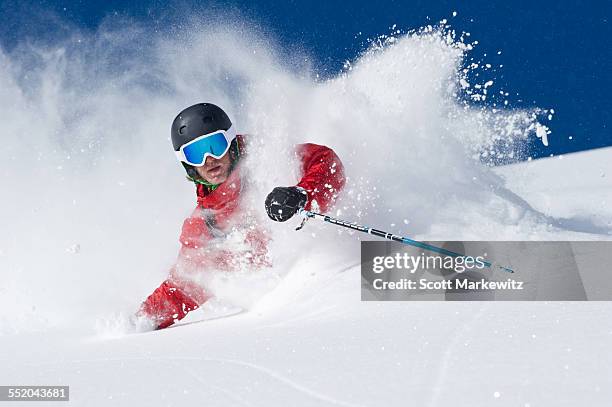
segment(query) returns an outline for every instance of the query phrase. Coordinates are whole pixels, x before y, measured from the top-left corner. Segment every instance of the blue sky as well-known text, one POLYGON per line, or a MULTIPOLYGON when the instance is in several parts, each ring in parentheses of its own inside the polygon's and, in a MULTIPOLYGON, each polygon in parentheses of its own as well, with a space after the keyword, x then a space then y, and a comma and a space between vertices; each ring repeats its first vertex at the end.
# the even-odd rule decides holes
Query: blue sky
POLYGON ((46 38, 61 34, 71 26, 92 30, 105 18, 113 18, 113 14, 127 15, 164 29, 177 22, 176 16, 167 18, 168 9, 203 15, 208 10, 236 10, 269 31, 288 48, 298 46, 313 56, 317 69, 323 76, 332 75, 341 70, 344 61, 354 59, 363 48, 367 38, 388 33, 393 23, 404 29, 412 29, 447 18, 457 30, 471 32, 471 38, 480 41, 475 57, 487 53, 486 62, 505 65, 495 74, 496 84, 511 92, 511 106, 554 108, 556 113, 551 125, 550 148, 544 149, 535 141, 533 147, 536 157, 612 145, 612 132, 609 125, 612 118, 612 31, 609 20, 612 9, 612 2, 534 1, 499 2, 475 0, 462 2, 440 1, 434 3, 430 1, 274 1, 182 2, 138 1, 0 1, 0 44, 8 49, 24 37, 46 38), (454 18, 450 18, 454 10, 459 14, 454 18), (57 17, 49 20, 50 12, 57 17))

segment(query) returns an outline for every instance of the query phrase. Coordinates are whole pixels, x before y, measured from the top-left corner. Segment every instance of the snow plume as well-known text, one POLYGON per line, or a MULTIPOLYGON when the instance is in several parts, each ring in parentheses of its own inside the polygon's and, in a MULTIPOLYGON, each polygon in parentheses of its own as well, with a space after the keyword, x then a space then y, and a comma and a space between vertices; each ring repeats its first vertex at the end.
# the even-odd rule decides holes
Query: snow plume
MULTIPOLYGON (((521 141, 536 129, 536 112, 509 110, 463 101, 469 99, 465 57, 471 47, 444 27, 379 38, 339 75, 318 81, 304 53, 284 51, 262 30, 239 19, 224 29, 206 19, 162 34, 135 22, 106 22, 94 33, 74 32, 50 43, 22 42, 12 49, 0 48, 1 158, 0 177, 4 191, 0 211, 3 232, 0 238, 0 334, 41 329, 74 322, 89 328, 97 317, 117 311, 129 313, 163 280, 177 253, 180 225, 194 206, 194 192, 170 148, 169 127, 178 110, 204 100, 220 105, 232 116, 239 132, 250 134, 251 150, 246 163, 252 173, 250 203, 262 213, 264 197, 274 186, 295 184, 298 174, 291 146, 306 141, 332 146, 345 163, 349 182, 333 214, 416 237, 445 238, 525 238, 546 232, 546 225, 538 225, 527 204, 504 193, 503 182, 485 165, 499 155, 517 154, 521 141)), ((278 224, 266 223, 273 233, 274 281, 291 270, 317 270, 358 261, 357 237, 311 221, 301 232, 292 231, 297 221, 278 224)), ((243 297, 248 287, 236 288, 233 295, 243 297)), ((268 282, 254 285, 270 290, 268 282)))

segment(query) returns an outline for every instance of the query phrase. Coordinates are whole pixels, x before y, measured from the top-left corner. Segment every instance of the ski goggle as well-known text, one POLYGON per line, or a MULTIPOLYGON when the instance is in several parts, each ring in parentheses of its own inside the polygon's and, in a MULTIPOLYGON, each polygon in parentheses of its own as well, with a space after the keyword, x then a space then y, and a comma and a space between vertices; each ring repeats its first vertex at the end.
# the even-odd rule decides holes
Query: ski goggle
POLYGON ((193 166, 201 166, 205 164, 206 157, 210 156, 216 159, 223 157, 229 149, 232 142, 236 136, 233 126, 226 130, 220 130, 200 136, 193 140, 181 146, 178 151, 175 151, 177 158, 181 161, 193 166))

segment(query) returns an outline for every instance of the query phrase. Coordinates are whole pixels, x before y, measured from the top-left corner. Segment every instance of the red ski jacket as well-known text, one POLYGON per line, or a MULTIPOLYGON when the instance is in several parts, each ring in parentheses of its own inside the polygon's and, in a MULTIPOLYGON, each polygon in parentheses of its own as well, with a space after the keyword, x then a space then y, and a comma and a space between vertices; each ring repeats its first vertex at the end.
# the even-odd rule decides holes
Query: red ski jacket
MULTIPOLYGON (((197 280, 197 274, 209 268, 229 271, 245 262, 256 267, 270 266, 267 256, 267 244, 269 239, 260 227, 248 228, 257 220, 242 207, 240 196, 247 181, 241 177, 240 161, 238 162, 225 182, 212 191, 204 185, 197 184, 197 205, 191 216, 184 221, 180 239, 182 245, 177 262, 171 269, 168 277, 143 303, 137 315, 146 317, 153 322, 157 329, 162 329, 185 317, 188 312, 196 309, 210 297, 202 285, 197 280), (244 245, 240 250, 217 243, 237 228, 248 231, 244 234, 244 245)), ((344 170, 340 159, 329 147, 307 143, 296 146, 296 153, 302 164, 302 177, 296 185, 305 189, 308 195, 308 202, 305 208, 325 212, 332 206, 339 192, 345 184, 344 170)), ((248 145, 245 145, 244 137, 238 135, 238 144, 241 156, 248 152, 248 145)))

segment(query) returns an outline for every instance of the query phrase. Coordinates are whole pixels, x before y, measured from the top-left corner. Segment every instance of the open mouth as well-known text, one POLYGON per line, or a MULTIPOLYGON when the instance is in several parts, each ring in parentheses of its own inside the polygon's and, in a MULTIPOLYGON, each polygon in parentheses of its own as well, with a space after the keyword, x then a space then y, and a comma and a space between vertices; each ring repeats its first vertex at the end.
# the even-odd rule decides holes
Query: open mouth
POLYGON ((222 167, 221 165, 217 165, 207 170, 207 174, 211 176, 217 176, 221 173, 222 167))

